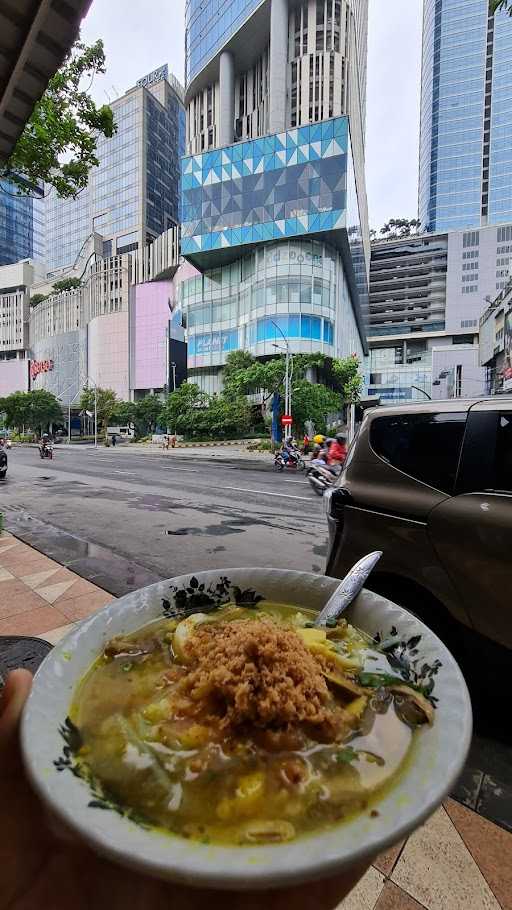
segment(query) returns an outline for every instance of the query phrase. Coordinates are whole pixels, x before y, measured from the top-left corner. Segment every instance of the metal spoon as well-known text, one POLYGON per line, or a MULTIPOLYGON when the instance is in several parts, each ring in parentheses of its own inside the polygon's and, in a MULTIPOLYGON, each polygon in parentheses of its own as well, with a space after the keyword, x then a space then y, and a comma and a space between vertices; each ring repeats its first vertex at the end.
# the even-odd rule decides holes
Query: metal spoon
POLYGON ((343 579, 314 621, 314 627, 326 626, 328 620, 337 620, 360 592, 367 578, 382 555, 382 551, 375 551, 360 559, 351 569, 343 579))

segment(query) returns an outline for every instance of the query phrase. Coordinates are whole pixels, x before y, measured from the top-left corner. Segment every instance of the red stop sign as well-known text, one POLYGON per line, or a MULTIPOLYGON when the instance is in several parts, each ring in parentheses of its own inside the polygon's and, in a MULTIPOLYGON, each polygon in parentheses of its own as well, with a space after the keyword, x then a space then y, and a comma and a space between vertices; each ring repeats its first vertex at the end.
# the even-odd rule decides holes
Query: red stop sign
POLYGON ((292 423, 292 416, 290 415, 286 415, 286 414, 281 417, 281 422, 282 426, 290 426, 292 423))

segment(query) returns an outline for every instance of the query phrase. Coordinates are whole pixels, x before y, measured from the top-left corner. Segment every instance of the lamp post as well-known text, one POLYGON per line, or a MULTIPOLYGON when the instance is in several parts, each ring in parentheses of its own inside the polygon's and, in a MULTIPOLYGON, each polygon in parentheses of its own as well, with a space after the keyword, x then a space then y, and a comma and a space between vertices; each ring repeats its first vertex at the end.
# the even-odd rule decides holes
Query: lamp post
MULTIPOLYGON (((272 323, 280 333, 285 343, 286 348, 285 377, 285 413, 291 416, 291 392, 290 385, 293 372, 293 362, 289 347, 289 343, 288 340, 279 326, 272 319, 272 323)), ((274 347, 279 349, 281 347, 275 343, 272 343, 274 347)))

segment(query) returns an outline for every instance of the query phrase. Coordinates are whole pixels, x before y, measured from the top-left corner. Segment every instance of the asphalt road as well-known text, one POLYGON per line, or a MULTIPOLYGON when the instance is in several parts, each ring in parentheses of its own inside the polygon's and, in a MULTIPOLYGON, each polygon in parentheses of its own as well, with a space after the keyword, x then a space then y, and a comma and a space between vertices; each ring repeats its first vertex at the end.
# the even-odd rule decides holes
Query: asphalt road
POLYGON ((7 479, 0 487, 0 508, 10 514, 23 512, 129 559, 163 577, 207 569, 249 566, 287 567, 323 573, 326 551, 326 525, 320 500, 302 475, 279 475, 244 464, 213 464, 173 454, 141 455, 98 448, 55 449, 54 459, 42 461, 36 448, 14 448, 10 452, 7 479))

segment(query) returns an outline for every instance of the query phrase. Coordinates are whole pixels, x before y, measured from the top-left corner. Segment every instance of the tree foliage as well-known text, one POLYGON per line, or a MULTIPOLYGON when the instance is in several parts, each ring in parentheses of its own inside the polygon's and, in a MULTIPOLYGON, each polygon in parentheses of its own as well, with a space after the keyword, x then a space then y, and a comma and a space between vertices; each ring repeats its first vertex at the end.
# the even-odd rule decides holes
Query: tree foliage
POLYGON ((30 306, 33 307, 37 306, 40 303, 47 299, 47 295, 41 293, 37 293, 30 298, 30 306))
POLYGON ((156 395, 150 394, 134 403, 133 414, 133 420, 136 430, 137 436, 145 436, 154 433, 162 410, 162 400, 156 395))
MULTIPOLYGON (((115 392, 111 389, 104 389, 99 386, 96 390, 97 417, 98 425, 105 433, 115 410, 118 400, 115 392)), ((94 388, 85 388, 81 394, 79 402, 80 408, 94 415, 95 397, 95 392, 94 388)))
POLYGON ((490 0, 490 10, 493 14, 501 10, 507 11, 508 15, 512 17, 512 4, 511 0, 490 0))
POLYGON ((5 413, 5 423, 10 427, 14 428, 20 432, 28 428, 42 432, 52 423, 62 419, 62 410, 58 399, 49 391, 42 389, 29 392, 16 392, 0 399, 0 412, 5 413))
MULTIPOLYGON (((397 218, 391 219, 380 229, 380 234, 386 239, 395 239, 412 236, 416 235, 420 229, 421 223, 418 219, 397 218)), ((371 239, 377 239, 377 235, 375 231, 371 231, 371 239)))
POLYGON ((340 394, 320 383, 312 383, 304 378, 293 384, 292 408, 294 425, 302 431, 305 426, 307 420, 311 420, 317 432, 326 433, 329 415, 334 415, 340 411, 340 394))
POLYGON ((58 281, 53 284, 52 288, 54 292, 58 293, 75 289, 81 287, 82 283, 80 279, 75 277, 69 277, 58 281))
POLYGON ((20 193, 25 193, 42 181, 54 188, 60 197, 75 197, 87 184, 90 169, 99 163, 96 153, 98 138, 102 135, 110 138, 116 130, 112 109, 107 105, 97 107, 87 90, 82 87, 84 79, 93 79, 95 74, 105 72, 105 55, 102 41, 99 40, 89 47, 77 40, 59 71, 50 79, 46 91, 36 105, 9 159, 0 166, 0 176, 7 177, 16 184, 20 193))

